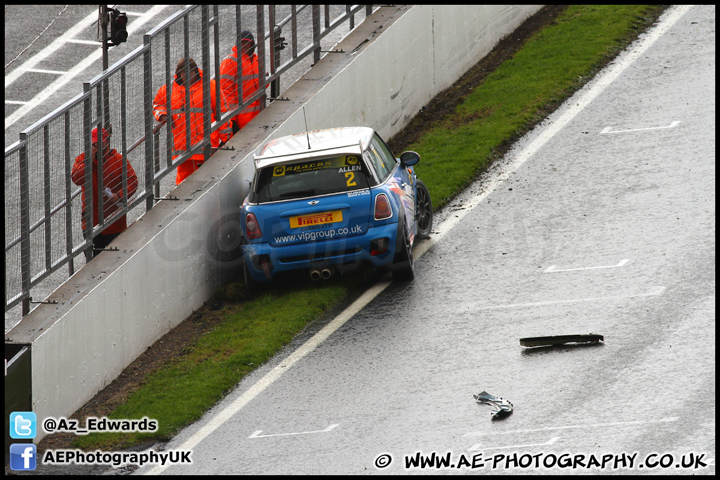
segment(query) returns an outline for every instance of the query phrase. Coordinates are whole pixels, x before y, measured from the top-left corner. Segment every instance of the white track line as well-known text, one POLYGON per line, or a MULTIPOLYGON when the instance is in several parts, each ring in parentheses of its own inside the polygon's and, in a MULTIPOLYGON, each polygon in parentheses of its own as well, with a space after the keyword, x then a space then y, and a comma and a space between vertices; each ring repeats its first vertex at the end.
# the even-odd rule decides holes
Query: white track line
POLYGON ((463 437, 476 436, 509 434, 528 433, 553 431, 573 429, 590 429, 612 427, 618 427, 633 426, 656 423, 676 422, 681 417, 667 417, 661 419, 606 423, 570 425, 560 426, 504 431, 483 431, 466 433, 463 437))
POLYGON ((629 295, 598 297, 581 298, 577 299, 571 299, 548 301, 525 303, 521 303, 501 305, 492 305, 475 307, 475 310, 487 310, 511 308, 519 308, 545 306, 563 304, 604 301, 617 300, 623 300, 631 298, 639 298, 662 295, 667 287, 661 286, 656 286, 646 293, 629 295))
POLYGON ((565 269, 556 269, 555 265, 549 267, 543 272, 546 273, 565 272, 586 270, 599 269, 616 268, 624 266, 630 259, 622 259, 617 265, 603 266, 585 267, 565 269))
POLYGON ((504 449, 511 448, 516 449, 532 447, 543 446, 547 446, 552 445, 558 441, 561 437, 553 437, 547 443, 533 444, 515 445, 497 446, 487 447, 483 447, 481 443, 476 444, 469 448, 469 451, 485 450, 500 449, 504 449))
POLYGON ((66 42, 69 43, 87 45, 96 46, 100 47, 102 45, 101 41, 97 40, 74 39, 70 39, 66 42))
POLYGON ((32 69, 28 69, 27 72, 36 73, 42 73, 58 75, 62 75, 67 74, 67 71, 62 71, 50 70, 33 68, 32 69))
POLYGON ((324 433, 329 432, 339 426, 339 424, 332 424, 323 430, 300 432, 285 433, 273 434, 260 435, 262 430, 255 431, 254 433, 246 438, 264 438, 268 437, 289 436, 304 435, 309 434, 320 433, 324 433))
MULTIPOLYGON (((5 119, 5 129, 10 127, 40 104, 44 102, 83 71, 102 57, 102 49, 100 45, 97 50, 91 53, 66 73, 49 85, 29 101, 5 119)), ((97 12, 94 12, 79 23, 51 44, 8 75, 5 79, 6 88, 21 75, 26 72, 66 43, 70 42, 73 36, 77 34, 97 17, 97 12), (63 42, 58 42, 61 38, 63 42)), ((143 25, 165 9, 169 5, 155 5, 142 16, 128 24, 127 30, 129 35, 135 32, 143 25)))
MULTIPOLYGON (((635 50, 624 56, 595 82, 576 104, 573 96, 571 107, 542 133, 511 162, 507 171, 501 174, 491 182, 484 192, 469 202, 465 210, 443 222, 434 238, 418 245, 418 258, 460 221, 472 208, 478 204, 500 185, 532 155, 569 122, 651 46, 689 10, 692 6, 671 7, 670 13, 659 25, 654 28, 635 50)), ((206 424, 178 447, 173 447, 180 450, 191 450, 292 367, 296 363, 313 350, 384 290, 391 282, 385 281, 373 286, 329 324, 316 334, 279 365, 269 372, 248 390, 218 413, 206 424)), ((148 474, 160 474, 171 465, 156 465, 148 474)))
POLYGON ((633 129, 625 130, 617 130, 613 131, 611 127, 606 127, 599 133, 604 134, 627 133, 631 132, 652 131, 650 130, 669 129, 674 128, 681 123, 678 121, 673 121, 670 125, 666 126, 654 127, 649 127, 633 129))

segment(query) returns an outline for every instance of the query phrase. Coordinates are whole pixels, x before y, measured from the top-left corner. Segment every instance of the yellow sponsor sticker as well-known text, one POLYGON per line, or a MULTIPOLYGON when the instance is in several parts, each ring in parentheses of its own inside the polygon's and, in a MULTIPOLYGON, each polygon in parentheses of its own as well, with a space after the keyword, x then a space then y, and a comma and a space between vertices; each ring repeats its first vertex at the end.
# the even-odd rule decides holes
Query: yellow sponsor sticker
POLYGON ((337 209, 336 211, 317 213, 290 217, 290 228, 298 228, 331 223, 340 222, 343 220, 342 211, 337 209))
POLYGON ((273 176, 281 176, 285 175, 285 166, 281 165, 273 168, 273 176))

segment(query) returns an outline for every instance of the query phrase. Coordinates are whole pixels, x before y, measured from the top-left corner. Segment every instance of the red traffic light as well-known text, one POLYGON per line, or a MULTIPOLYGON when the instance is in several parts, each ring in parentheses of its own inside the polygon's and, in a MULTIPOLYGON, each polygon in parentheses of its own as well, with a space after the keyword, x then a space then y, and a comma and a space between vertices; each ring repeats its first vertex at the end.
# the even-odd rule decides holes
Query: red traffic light
POLYGON ((116 46, 127 41, 128 34, 126 30, 127 22, 127 14, 114 9, 111 12, 111 30, 110 41, 116 46))

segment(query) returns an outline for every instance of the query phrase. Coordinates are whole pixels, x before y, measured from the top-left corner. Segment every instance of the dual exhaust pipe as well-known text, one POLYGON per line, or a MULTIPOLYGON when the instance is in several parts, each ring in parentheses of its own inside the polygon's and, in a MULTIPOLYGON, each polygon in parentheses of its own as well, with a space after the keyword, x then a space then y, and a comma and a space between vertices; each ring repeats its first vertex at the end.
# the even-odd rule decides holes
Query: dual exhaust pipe
POLYGON ((310 269, 310 277, 313 281, 317 281, 321 279, 326 280, 332 277, 333 273, 333 269, 330 267, 326 267, 321 270, 316 268, 310 269))

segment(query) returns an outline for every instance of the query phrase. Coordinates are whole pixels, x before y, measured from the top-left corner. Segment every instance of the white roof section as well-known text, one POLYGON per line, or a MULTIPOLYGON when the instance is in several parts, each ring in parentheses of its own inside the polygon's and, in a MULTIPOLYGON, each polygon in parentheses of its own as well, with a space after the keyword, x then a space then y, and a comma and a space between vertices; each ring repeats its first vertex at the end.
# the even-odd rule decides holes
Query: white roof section
POLYGON ((374 129, 367 127, 340 127, 335 128, 303 132, 278 138, 270 141, 260 147, 254 157, 257 168, 263 168, 273 164, 300 161, 323 157, 350 154, 360 155, 366 149, 374 134, 374 129))

